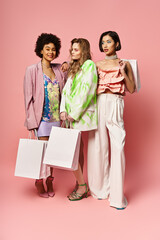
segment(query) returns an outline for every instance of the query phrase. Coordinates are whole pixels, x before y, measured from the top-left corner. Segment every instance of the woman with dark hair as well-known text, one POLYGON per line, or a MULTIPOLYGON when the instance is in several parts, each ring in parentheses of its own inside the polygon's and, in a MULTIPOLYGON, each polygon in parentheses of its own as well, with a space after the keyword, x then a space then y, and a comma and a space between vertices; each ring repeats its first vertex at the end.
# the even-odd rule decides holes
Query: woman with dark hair
MULTIPOLYGON (((65 81, 65 75, 61 69, 61 64, 52 64, 51 62, 59 55, 61 46, 61 42, 59 38, 52 34, 42 33, 38 38, 36 43, 35 50, 36 55, 42 59, 39 63, 27 67, 24 80, 24 96, 25 102, 26 118, 25 125, 29 131, 33 130, 37 130, 38 140, 48 140, 52 126, 60 126, 60 121, 59 110, 61 94, 65 81)), ((46 181, 47 189, 46 193, 43 183, 43 179, 36 180, 35 185, 37 189, 39 196, 44 197, 53 197, 54 195, 53 184, 52 186, 53 178, 52 174, 53 170, 51 167, 49 175, 46 181)))
POLYGON ((89 134, 88 149, 88 181, 91 194, 94 198, 101 199, 105 199, 109 197, 110 206, 120 209, 124 209, 127 205, 127 201, 124 195, 123 191, 125 168, 125 154, 124 156, 125 133, 123 117, 124 102, 123 98, 126 89, 131 93, 133 93, 135 89, 135 85, 131 66, 129 62, 120 60, 115 52, 121 50, 121 45, 119 37, 117 33, 112 31, 109 31, 102 34, 99 41, 99 47, 100 51, 105 53, 105 59, 102 60, 96 63, 99 78, 97 90, 98 122, 98 129, 90 132, 89 134), (109 155, 110 157, 110 165, 109 162, 109 155))
MULTIPOLYGON (((60 108, 60 112, 61 120, 69 120, 71 128, 78 129, 82 131, 89 131, 97 128, 97 116, 96 97, 97 79, 97 75, 96 66, 92 60, 91 62, 90 45, 87 39, 80 38, 71 40, 71 51, 70 49, 71 60, 68 72, 68 79, 63 90, 62 95, 62 99, 60 108)), ((77 186, 74 190, 68 197, 70 201, 76 201, 88 196, 88 188, 84 180, 82 170, 83 172, 83 164, 84 160, 83 153, 83 143, 81 139, 81 141, 78 170, 74 171, 74 174, 77 181, 77 186)))

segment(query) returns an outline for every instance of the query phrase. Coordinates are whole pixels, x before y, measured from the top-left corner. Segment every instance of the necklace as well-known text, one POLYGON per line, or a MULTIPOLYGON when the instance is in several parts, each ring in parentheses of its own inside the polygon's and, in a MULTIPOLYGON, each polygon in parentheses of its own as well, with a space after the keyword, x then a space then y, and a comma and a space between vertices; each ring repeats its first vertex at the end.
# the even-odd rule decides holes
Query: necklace
POLYGON ((106 56, 105 59, 110 60, 117 59, 118 58, 117 54, 110 56, 106 56))
POLYGON ((49 67, 44 64, 41 62, 43 66, 49 69, 50 68, 52 67, 50 65, 49 67))

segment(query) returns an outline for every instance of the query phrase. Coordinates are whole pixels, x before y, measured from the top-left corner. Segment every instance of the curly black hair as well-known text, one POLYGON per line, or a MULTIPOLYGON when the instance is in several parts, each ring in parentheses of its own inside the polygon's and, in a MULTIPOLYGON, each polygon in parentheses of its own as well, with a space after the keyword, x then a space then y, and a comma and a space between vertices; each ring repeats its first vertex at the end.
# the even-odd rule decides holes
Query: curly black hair
POLYGON ((60 52, 61 45, 61 41, 57 36, 50 33, 51 34, 43 33, 39 36, 38 36, 35 47, 35 50, 34 50, 37 56, 39 56, 41 58, 44 56, 41 54, 41 50, 43 50, 44 45, 51 43, 53 43, 55 45, 56 51, 56 57, 58 57, 60 52))
POLYGON ((108 31, 103 33, 102 33, 99 40, 99 48, 102 53, 103 51, 102 44, 102 40, 104 36, 109 35, 114 41, 116 44, 118 41, 119 44, 117 48, 116 47, 116 51, 119 51, 121 48, 121 44, 120 39, 117 33, 113 31, 108 31))

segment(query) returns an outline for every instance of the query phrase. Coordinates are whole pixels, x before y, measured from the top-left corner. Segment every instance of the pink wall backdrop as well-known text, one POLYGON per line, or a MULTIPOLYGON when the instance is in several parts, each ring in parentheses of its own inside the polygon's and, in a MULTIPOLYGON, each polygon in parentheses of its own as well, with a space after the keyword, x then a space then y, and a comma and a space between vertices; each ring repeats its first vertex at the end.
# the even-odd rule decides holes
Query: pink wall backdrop
POLYGON ((160 18, 159 14, 160 4, 159 0, 146 1, 110 0, 53 1, 28 0, 1 1, 0 14, 1 35, 0 54, 1 76, 0 112, 1 116, 1 135, 0 142, 1 150, 0 154, 1 162, 1 195, 0 199, 1 215, 0 219, 1 223, 0 240, 48 239, 52 237, 57 240, 70 239, 117 239, 156 240, 160 239, 158 227, 160 212, 159 202, 160 194, 160 176, 159 172, 160 166, 160 139, 159 135, 160 129, 160 115, 159 106, 160 102, 159 55, 159 43, 160 35, 159 26, 160 18), (23 78, 26 66, 36 63, 40 60, 34 53, 34 48, 37 36, 44 32, 55 34, 61 38, 62 46, 60 57, 56 61, 61 63, 68 58, 71 39, 75 37, 84 37, 90 41, 94 62, 101 59, 105 56, 99 52, 98 43, 100 33, 109 30, 118 31, 122 44, 122 49, 119 53, 119 58, 138 59, 142 88, 138 94, 129 95, 125 96, 125 125, 127 133, 126 144, 126 169, 125 192, 129 202, 128 208, 124 211, 117 211, 109 206, 108 201, 97 201, 91 197, 75 203, 68 202, 66 195, 71 191, 74 184, 72 173, 59 170, 55 170, 55 185, 56 195, 54 199, 40 199, 36 194, 33 180, 14 177, 14 171, 19 138, 27 137, 28 133, 24 126, 23 78))

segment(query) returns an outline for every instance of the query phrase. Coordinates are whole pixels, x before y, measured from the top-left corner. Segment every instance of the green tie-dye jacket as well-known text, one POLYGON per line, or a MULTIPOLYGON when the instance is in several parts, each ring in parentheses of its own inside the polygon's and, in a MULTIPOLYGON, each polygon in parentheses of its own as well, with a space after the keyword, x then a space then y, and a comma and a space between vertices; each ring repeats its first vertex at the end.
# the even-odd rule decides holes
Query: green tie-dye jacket
POLYGON ((88 60, 84 62, 84 63, 81 67, 81 72, 77 73, 73 80, 69 77, 63 89, 61 103, 60 108, 60 112, 68 112, 66 113, 76 120, 73 122, 71 127, 74 128, 84 131, 92 130, 97 128, 97 105, 96 98, 97 78, 98 80, 96 66, 94 62, 90 60, 88 60))

